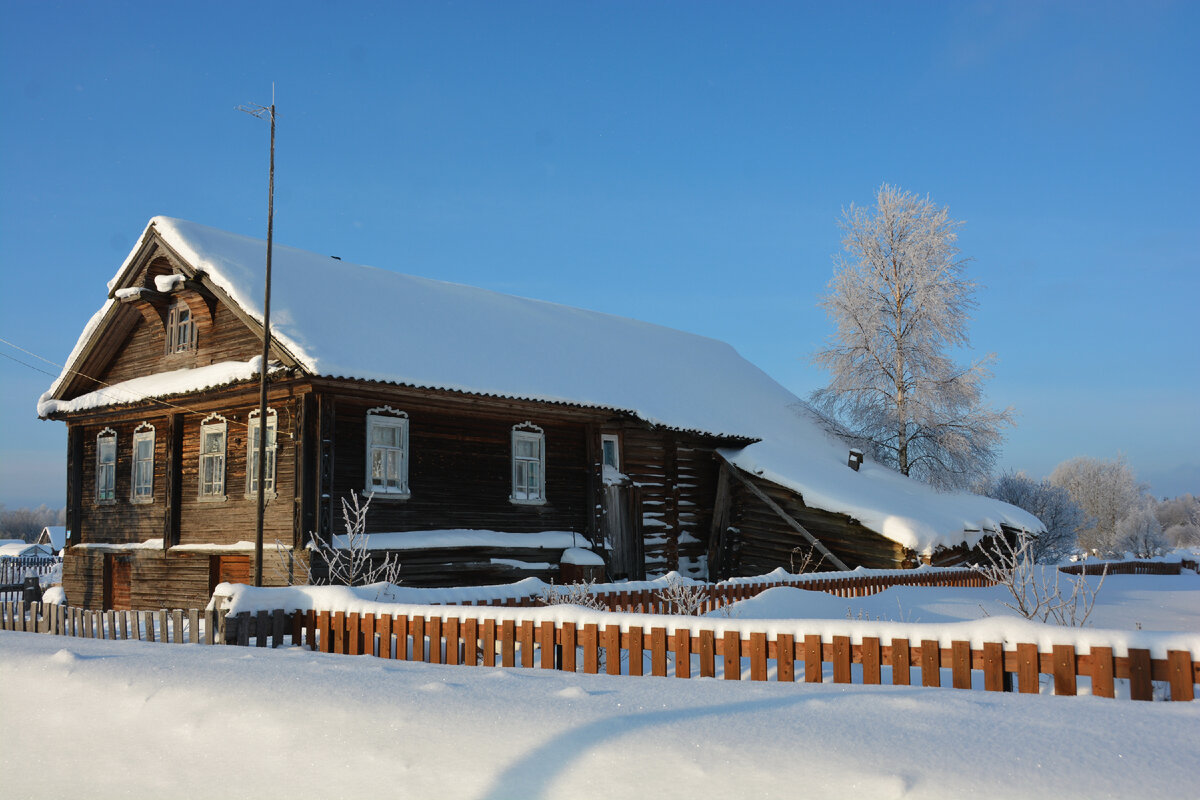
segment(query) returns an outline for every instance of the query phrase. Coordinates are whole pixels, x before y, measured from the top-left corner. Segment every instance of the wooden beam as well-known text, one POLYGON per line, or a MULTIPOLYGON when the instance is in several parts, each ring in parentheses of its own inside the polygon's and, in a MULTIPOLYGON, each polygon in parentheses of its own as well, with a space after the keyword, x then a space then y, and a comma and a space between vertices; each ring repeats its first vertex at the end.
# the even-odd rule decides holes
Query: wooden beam
POLYGON ((787 524, 799 533, 830 561, 836 567, 841 570, 849 571, 850 568, 835 555, 764 492, 746 477, 742 473, 736 466, 731 465, 731 474, 735 477, 787 524))
POLYGON ((728 566, 724 563, 731 498, 729 473, 733 468, 722 458, 719 470, 710 533, 708 555, 709 580, 719 580, 728 577, 728 566))

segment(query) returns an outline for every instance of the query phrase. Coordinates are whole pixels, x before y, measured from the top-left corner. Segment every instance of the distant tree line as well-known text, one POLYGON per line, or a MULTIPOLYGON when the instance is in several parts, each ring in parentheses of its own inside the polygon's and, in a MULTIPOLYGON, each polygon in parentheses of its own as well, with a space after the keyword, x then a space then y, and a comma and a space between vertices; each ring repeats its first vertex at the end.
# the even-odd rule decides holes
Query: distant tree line
POLYGON ((1041 519, 1048 529, 1037 541, 1034 554, 1038 561, 1053 562, 1077 552, 1112 557, 1131 555, 1140 558, 1154 557, 1172 548, 1200 546, 1200 498, 1190 494, 1159 500, 1151 496, 1122 455, 1110 460, 1079 457, 1060 463, 1047 478, 1036 480, 1021 472, 1011 472, 984 481, 977 487, 981 493, 1023 508, 1041 519))
POLYGON ((7 509, 0 503, 0 539, 18 539, 30 542, 35 541, 45 526, 65 525, 65 508, 53 509, 44 504, 36 508, 27 508, 7 509))

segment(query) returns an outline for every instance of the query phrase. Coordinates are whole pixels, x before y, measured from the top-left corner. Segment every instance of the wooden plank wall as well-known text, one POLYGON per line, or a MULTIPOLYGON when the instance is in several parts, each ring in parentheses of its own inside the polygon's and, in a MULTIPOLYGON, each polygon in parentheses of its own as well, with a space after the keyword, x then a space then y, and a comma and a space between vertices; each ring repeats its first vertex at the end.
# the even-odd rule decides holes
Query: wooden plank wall
POLYGON ((171 354, 165 352, 165 327, 147 323, 139 314, 139 321, 129 333, 112 363, 98 377, 110 384, 145 375, 185 368, 194 368, 226 361, 246 361, 261 354, 261 340, 253 333, 223 305, 218 304, 212 328, 198 338, 196 350, 171 354))
MULTIPOLYGON (((749 576, 763 574, 779 567, 791 569, 794 548, 800 547, 807 551, 808 543, 772 510, 737 480, 731 480, 730 526, 737 529, 733 563, 729 564, 727 574, 731 576, 749 576)), ((751 475, 746 476, 850 567, 862 566, 874 569, 889 569, 901 567, 909 556, 902 546, 855 523, 849 517, 807 507, 799 495, 751 475)), ((821 564, 820 569, 832 569, 830 564, 821 564)), ((802 556, 797 553, 797 567, 802 556)))
POLYGON ((353 491, 363 495, 366 485, 366 414, 370 408, 388 405, 409 415, 409 499, 396 499, 376 494, 369 517, 370 531, 440 530, 461 528, 521 532, 554 530, 582 532, 588 528, 587 489, 588 476, 586 426, 595 413, 546 408, 533 404, 477 403, 473 407, 451 401, 446 403, 399 390, 369 397, 337 396, 333 486, 335 534, 343 531, 339 501, 353 491), (511 433, 513 426, 528 421, 544 429, 546 437, 546 504, 526 505, 511 503, 511 433))
POLYGON ((642 502, 642 525, 647 577, 655 577, 680 568, 681 563, 690 568, 686 574, 692 577, 703 576, 716 485, 717 471, 713 443, 691 435, 630 425, 621 430, 622 470, 638 487, 642 502))
MULTIPOLYGON (((247 493, 246 475, 248 444, 246 424, 251 411, 257 408, 257 398, 251 386, 188 401, 186 414, 174 408, 139 411, 126 410, 98 420, 68 424, 72 431, 79 431, 82 454, 78 469, 81 488, 79 502, 83 530, 82 543, 129 544, 160 538, 177 529, 167 517, 169 496, 178 510, 178 541, 165 544, 228 544, 255 539, 256 495, 247 493), (211 410, 227 417, 225 499, 217 501, 199 499, 199 451, 201 422, 211 410), (132 503, 130 499, 132 476, 132 434, 139 425, 148 422, 155 427, 154 485, 151 503, 132 503), (111 504, 96 501, 96 436, 107 427, 117 433, 116 498, 111 504), (173 457, 178 459, 179 474, 168 481, 169 461, 173 457), (179 442, 183 452, 171 454, 172 443, 179 442), (182 433, 173 436, 172 424, 180 424, 182 433)), ((269 499, 264 520, 264 541, 292 544, 296 451, 292 437, 302 435, 296 420, 301 399, 290 395, 295 386, 286 385, 275 388, 269 402, 278 417, 276 496, 269 499)))

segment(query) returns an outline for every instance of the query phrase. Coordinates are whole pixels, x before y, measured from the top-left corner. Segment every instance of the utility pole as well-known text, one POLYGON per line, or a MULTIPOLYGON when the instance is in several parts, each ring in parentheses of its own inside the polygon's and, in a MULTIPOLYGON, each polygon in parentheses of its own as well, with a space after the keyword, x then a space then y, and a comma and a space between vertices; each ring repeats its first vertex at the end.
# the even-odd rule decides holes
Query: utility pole
POLYGON ((270 308, 272 265, 273 225, 273 204, 275 161, 275 132, 276 114, 273 83, 272 88, 272 102, 269 108, 258 105, 241 105, 238 109, 259 119, 270 117, 270 153, 267 238, 263 321, 263 342, 260 369, 260 394, 258 428, 257 505, 256 525, 254 587, 262 587, 263 537, 265 502, 266 454, 268 437, 267 396, 268 364, 270 340, 270 308))

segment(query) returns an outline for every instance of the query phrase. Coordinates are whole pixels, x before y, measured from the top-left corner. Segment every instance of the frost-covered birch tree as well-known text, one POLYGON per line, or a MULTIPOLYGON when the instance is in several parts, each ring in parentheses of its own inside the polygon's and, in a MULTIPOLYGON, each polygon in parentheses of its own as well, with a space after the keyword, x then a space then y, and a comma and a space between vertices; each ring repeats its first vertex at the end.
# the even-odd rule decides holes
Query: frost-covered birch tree
POLYGON ((812 394, 813 405, 835 431, 871 453, 877 461, 941 487, 965 487, 989 472, 1005 427, 1012 423, 1013 410, 996 411, 983 405, 983 389, 993 354, 963 367, 953 361, 951 351, 969 346, 967 327, 973 308, 976 284, 965 275, 967 262, 957 247, 957 230, 962 222, 951 219, 947 208, 887 184, 879 188, 874 208, 850 207, 842 216, 844 254, 837 256, 834 276, 822 303, 836 330, 813 361, 831 372, 830 385, 812 394))
POLYGON ((1089 523, 1078 531, 1078 541, 1081 547, 1102 554, 1115 553, 1119 551, 1117 525, 1127 516, 1141 508, 1146 500, 1146 487, 1140 483, 1122 453, 1116 459, 1106 460, 1088 457, 1077 457, 1061 463, 1053 470, 1049 478, 1050 484, 1064 488, 1089 518, 1089 523))

